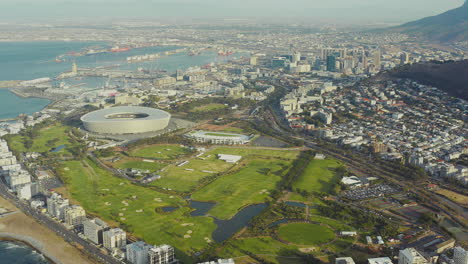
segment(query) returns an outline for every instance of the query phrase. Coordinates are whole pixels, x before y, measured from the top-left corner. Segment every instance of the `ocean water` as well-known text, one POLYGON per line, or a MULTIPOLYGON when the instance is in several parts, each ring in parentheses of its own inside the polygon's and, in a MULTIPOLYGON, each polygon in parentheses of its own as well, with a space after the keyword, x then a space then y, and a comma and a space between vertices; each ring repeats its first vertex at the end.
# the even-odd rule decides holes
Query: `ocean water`
MULTIPOLYGON (((64 62, 56 62, 56 58, 67 53, 76 52, 88 47, 110 47, 104 43, 100 42, 5 42, 0 44, 0 80, 28 80, 46 77, 53 78, 62 72, 71 70, 72 63, 76 62, 79 68, 103 67, 114 66, 114 69, 129 70, 135 70, 142 68, 149 70, 164 70, 170 72, 174 72, 179 69, 184 70, 190 67, 199 66, 211 63, 219 63, 241 55, 237 54, 226 57, 219 57, 215 51, 207 51, 195 56, 190 56, 185 52, 163 57, 153 61, 128 64, 126 60, 127 56, 141 55, 173 50, 180 48, 175 46, 168 46, 141 48, 119 53, 106 53, 80 57, 63 56, 64 62)), ((0 89, 0 119, 13 118, 22 113, 29 114, 40 110, 48 104, 49 100, 30 98, 19 98, 4 89, 0 89)), ((102 87, 107 80, 100 79, 87 82, 87 87, 93 88, 102 87)), ((84 82, 78 79, 75 83, 84 82)))
POLYGON ((0 241, 0 264, 52 264, 44 258, 44 256, 39 253, 32 248, 23 243, 7 241, 0 241))

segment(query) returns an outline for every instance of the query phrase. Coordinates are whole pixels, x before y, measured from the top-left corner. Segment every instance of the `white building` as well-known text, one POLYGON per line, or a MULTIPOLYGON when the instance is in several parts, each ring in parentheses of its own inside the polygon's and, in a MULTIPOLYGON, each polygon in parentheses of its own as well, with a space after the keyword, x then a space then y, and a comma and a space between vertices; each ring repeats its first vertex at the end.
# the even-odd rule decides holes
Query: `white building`
POLYGON ((148 252, 149 260, 149 264, 168 264, 178 262, 175 258, 174 248, 172 246, 166 245, 160 245, 162 246, 157 246, 150 248, 148 252))
POLYGON ((454 250, 454 254, 453 261, 454 259, 454 264, 468 264, 468 251, 461 247, 455 247, 454 250))
POLYGON ((32 187, 30 183, 17 187, 17 195, 20 199, 25 200, 30 200, 32 197, 33 196, 32 191, 32 187))
POLYGON ((97 218, 91 220, 89 219, 83 221, 84 233, 85 236, 91 241, 96 244, 101 244, 103 240, 103 231, 108 228, 107 224, 101 220, 97 218))
POLYGON ((63 199, 60 194, 56 193, 54 193, 49 197, 47 199, 47 212, 52 216, 57 218, 58 219, 63 220, 65 217, 65 210, 69 205, 69 200, 67 199, 63 199))
POLYGON ((424 257, 424 256, 415 249, 413 248, 407 248, 399 251, 399 257, 398 264, 425 264, 429 263, 424 257))
POLYGON ((223 154, 218 154, 218 159, 223 160, 229 163, 235 163, 242 159, 242 156, 235 155, 223 154))
POLYGON ((147 244, 142 241, 138 241, 133 243, 126 246, 126 257, 127 261, 133 264, 148 264, 149 262, 149 255, 148 253, 152 246, 147 244))
POLYGON ((372 258, 368 259, 368 264, 393 264, 393 263, 389 257, 381 257, 379 258, 372 258))
POLYGON ((199 143, 219 144, 230 145, 238 145, 245 144, 250 142, 250 137, 244 135, 238 134, 227 133, 219 132, 197 131, 186 135, 199 143))
POLYGON ((65 209, 65 222, 67 225, 74 226, 81 225, 86 219, 86 213, 84 209, 80 206, 76 205, 72 205, 65 209))
POLYGON ((103 246, 108 249, 111 250, 115 248, 121 248, 126 246, 126 232, 119 228, 114 228, 103 232, 103 246))

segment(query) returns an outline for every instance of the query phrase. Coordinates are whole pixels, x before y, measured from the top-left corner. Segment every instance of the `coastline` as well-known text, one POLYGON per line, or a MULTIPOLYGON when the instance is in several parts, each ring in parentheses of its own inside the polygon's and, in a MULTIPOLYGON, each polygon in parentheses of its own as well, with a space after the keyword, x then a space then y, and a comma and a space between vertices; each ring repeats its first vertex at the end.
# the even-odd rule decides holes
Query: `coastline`
POLYGON ((43 246, 37 241, 29 237, 20 237, 14 234, 4 233, 0 233, 0 241, 9 241, 11 242, 23 244, 31 248, 35 251, 42 255, 50 264, 62 264, 52 256, 49 256, 49 254, 47 251, 43 250, 43 246))
POLYGON ((75 246, 69 243, 52 231, 38 222, 33 218, 25 214, 8 201, 1 197, 0 198, 0 207, 16 213, 0 218, 0 240, 5 240, 16 241, 27 244, 29 246, 40 253, 54 264, 73 264, 77 263, 84 264, 96 264, 96 261, 92 260, 92 258, 75 246))

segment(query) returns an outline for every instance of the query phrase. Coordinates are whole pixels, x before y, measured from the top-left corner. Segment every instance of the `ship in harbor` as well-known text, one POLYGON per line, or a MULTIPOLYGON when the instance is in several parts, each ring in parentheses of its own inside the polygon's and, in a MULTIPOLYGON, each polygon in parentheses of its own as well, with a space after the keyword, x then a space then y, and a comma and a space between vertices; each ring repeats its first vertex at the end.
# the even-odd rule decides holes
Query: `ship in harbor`
POLYGON ((123 52, 131 50, 131 48, 129 47, 122 47, 116 46, 112 48, 111 47, 110 51, 115 53, 118 52, 123 52))
POLYGON ((218 56, 229 56, 231 55, 235 53, 232 51, 227 51, 221 50, 219 51, 218 52, 218 56))

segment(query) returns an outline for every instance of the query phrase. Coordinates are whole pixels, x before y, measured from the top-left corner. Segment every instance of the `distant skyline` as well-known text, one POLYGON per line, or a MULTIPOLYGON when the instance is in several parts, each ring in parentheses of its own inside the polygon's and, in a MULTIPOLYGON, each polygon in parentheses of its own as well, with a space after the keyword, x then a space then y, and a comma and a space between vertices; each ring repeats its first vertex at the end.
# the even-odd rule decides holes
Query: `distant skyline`
POLYGON ((278 23, 283 19, 291 20, 296 19, 311 21, 323 21, 341 24, 348 22, 406 22, 428 16, 435 15, 462 5, 464 0, 350 0, 287 0, 281 1, 273 0, 127 0, 0 0, 0 21, 13 20, 17 21, 34 19, 87 17, 91 19, 104 17, 111 18, 150 18, 154 19, 181 18, 204 18, 208 19, 231 18, 259 18, 278 19, 278 23))

